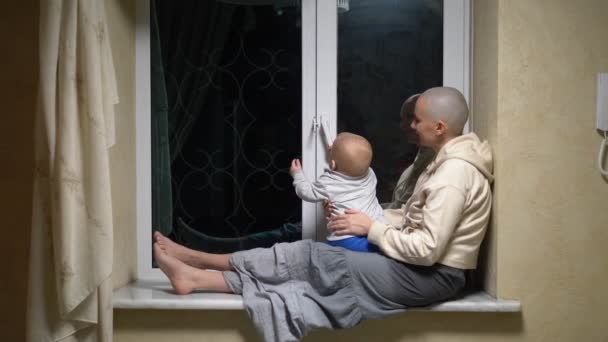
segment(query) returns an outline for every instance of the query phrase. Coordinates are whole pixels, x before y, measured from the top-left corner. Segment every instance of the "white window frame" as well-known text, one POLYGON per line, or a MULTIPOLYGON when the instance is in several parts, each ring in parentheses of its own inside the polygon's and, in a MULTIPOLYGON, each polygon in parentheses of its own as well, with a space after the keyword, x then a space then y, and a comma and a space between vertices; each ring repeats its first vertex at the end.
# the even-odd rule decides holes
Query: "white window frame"
POLYGON ((138 0, 137 4, 136 21, 136 100, 136 206, 137 244, 137 278, 141 280, 162 279, 161 271, 152 267, 152 224, 151 201, 152 197, 151 180, 151 120, 150 116, 151 110, 151 87, 150 36, 150 0, 138 0))
MULTIPOLYGON (((443 86, 449 86, 458 89, 464 96, 470 107, 470 88, 471 66, 471 0, 444 0, 443 51, 443 86)), ((464 133, 473 132, 470 117, 464 128, 464 133)))
MULTIPOLYGON (((302 31, 302 161, 316 160, 316 163, 304 162, 303 167, 306 174, 317 177, 327 165, 325 158, 324 144, 319 131, 313 134, 315 123, 327 120, 333 135, 336 135, 337 105, 337 0, 304 0, 301 5, 302 31)), ((136 52, 136 183, 137 257, 137 278, 141 280, 161 280, 166 279, 159 269, 152 268, 151 159, 151 147, 150 46, 150 0, 137 0, 136 52)), ((470 63, 470 0, 444 0, 443 55, 443 85, 453 87, 460 90, 468 101, 469 97, 470 63)), ((322 239, 325 235, 325 223, 322 205, 302 201, 303 239, 322 239)), ((466 132, 471 131, 467 123, 466 132)))

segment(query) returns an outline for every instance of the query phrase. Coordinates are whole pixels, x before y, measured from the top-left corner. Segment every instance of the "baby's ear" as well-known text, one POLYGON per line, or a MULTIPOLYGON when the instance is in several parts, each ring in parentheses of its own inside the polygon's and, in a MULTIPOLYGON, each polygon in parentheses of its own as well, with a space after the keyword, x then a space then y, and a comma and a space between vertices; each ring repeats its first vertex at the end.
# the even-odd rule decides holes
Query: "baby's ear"
POLYGON ((336 164, 335 160, 331 160, 330 162, 330 166, 331 170, 335 170, 336 168, 336 164))

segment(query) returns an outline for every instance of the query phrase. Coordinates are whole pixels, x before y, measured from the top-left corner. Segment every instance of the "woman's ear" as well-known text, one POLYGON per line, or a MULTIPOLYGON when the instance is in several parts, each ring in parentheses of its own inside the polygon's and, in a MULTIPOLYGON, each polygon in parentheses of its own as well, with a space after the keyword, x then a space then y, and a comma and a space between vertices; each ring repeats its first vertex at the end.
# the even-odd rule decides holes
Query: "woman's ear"
POLYGON ((447 128, 448 130, 447 124, 445 121, 441 120, 437 120, 436 123, 435 130, 437 135, 443 135, 447 133, 447 128))

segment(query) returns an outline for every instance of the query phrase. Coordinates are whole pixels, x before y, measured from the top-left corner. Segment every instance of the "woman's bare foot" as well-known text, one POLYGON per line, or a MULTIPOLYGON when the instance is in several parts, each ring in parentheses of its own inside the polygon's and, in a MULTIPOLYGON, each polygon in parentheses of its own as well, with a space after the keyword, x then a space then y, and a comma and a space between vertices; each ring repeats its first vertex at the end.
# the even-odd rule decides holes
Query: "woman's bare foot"
POLYGON ((183 295, 191 293, 198 285, 199 278, 196 273, 202 271, 187 265, 164 251, 159 243, 154 243, 154 256, 156 261, 163 272, 169 279, 177 294, 183 295))
POLYGON ((169 279, 177 294, 183 295, 191 293, 195 289, 203 288, 217 292, 233 293, 226 282, 222 272, 208 271, 195 268, 187 265, 181 261, 164 252, 157 242, 153 246, 155 259, 162 270, 169 279))
POLYGON ((176 243, 170 239, 166 237, 158 231, 154 233, 154 239, 157 244, 161 250, 172 257, 177 259, 182 262, 192 266, 197 266, 193 264, 193 257, 194 251, 176 243))
POLYGON ((176 243, 164 236, 159 232, 154 232, 154 238, 160 249, 162 251, 172 257, 190 266, 200 269, 210 269, 222 271, 229 270, 234 270, 229 260, 231 254, 212 254, 190 249, 176 243))

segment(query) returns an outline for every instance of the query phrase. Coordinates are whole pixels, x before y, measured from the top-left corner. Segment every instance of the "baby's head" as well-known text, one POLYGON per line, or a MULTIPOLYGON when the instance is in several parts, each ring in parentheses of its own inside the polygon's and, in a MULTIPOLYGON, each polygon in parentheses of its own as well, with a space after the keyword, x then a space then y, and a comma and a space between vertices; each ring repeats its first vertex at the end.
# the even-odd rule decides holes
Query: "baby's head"
POLYGON ((371 163, 372 157, 372 149, 371 145, 364 137, 350 133, 340 133, 336 138, 331 148, 330 156, 331 160, 331 168, 348 176, 355 177, 365 176, 371 163))

